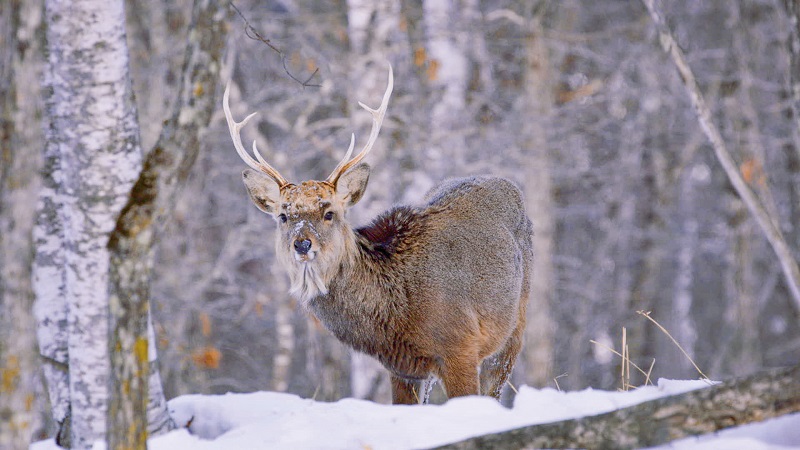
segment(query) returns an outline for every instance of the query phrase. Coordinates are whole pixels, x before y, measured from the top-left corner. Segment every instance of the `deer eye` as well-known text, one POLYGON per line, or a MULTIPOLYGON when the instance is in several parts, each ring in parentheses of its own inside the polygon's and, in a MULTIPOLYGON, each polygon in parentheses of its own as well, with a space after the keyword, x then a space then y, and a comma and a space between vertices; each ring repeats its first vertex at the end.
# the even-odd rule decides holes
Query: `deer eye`
POLYGON ((334 216, 334 212, 332 211, 327 211, 324 216, 324 220, 328 221, 332 220, 334 216))
POLYGON ((281 223, 285 223, 287 222, 287 218, 286 214, 281 213, 278 217, 281 223))

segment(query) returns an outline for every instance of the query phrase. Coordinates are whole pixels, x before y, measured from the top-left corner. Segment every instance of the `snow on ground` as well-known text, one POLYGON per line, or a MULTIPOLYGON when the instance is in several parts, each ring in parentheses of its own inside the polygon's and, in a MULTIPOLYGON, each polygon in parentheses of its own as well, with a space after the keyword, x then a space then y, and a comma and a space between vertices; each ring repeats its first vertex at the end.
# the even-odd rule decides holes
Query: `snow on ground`
MULTIPOLYGON (((705 381, 678 381, 661 379, 656 386, 649 386, 626 392, 614 392, 588 389, 574 392, 563 392, 552 389, 535 389, 522 386, 512 409, 504 408, 492 399, 485 397, 456 398, 442 405, 406 406, 384 405, 358 399, 345 399, 332 403, 318 402, 289 394, 266 392, 219 395, 185 395, 169 401, 171 411, 177 422, 191 426, 149 440, 150 450, 345 449, 367 449, 382 450, 427 448, 475 436, 533 424, 550 422, 602 413, 658 398, 709 386, 705 381)), ((757 424, 753 424, 698 438, 689 438, 661 447, 667 449, 741 449, 753 450, 776 449, 800 449, 800 413, 757 424)), ((59 448, 50 440, 32 444, 31 450, 53 450, 59 448)), ((94 448, 100 450, 105 446, 99 443, 94 448)))

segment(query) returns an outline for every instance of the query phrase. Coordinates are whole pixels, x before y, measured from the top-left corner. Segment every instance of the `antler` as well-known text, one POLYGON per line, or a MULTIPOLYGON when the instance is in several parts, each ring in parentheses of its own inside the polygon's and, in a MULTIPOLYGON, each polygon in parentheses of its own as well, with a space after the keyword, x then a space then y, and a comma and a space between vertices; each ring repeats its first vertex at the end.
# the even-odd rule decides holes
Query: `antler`
POLYGON ((349 159, 353 151, 355 135, 351 134, 351 142, 346 154, 326 180, 329 183, 335 186, 340 176, 359 163, 371 150, 377 138, 379 132, 388 106, 388 102, 393 89, 393 71, 390 63, 389 68, 388 84, 381 103, 378 109, 373 109, 360 102, 359 105, 372 114, 372 127, 368 141, 362 150, 352 159, 349 159))
POLYGON ((253 159, 250 155, 244 148, 241 140, 240 131, 257 112, 252 113, 240 122, 237 123, 232 116, 229 105, 229 96, 230 80, 226 86, 223 97, 223 108, 233 143, 238 154, 248 166, 267 175, 271 178, 278 184, 280 188, 290 184, 282 175, 265 161, 258 151, 255 139, 253 142, 253 152, 258 160, 253 159))

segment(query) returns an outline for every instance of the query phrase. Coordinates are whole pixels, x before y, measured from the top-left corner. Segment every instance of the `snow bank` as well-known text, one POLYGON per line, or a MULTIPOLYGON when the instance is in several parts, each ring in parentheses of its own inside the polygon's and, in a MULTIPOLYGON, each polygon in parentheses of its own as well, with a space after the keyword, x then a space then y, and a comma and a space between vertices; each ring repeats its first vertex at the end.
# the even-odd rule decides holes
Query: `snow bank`
MULTIPOLYGON (((358 399, 345 399, 332 403, 318 402, 289 394, 266 392, 214 396, 190 395, 175 398, 169 402, 171 412, 178 423, 187 427, 150 440, 150 450, 294 449, 361 449, 388 450, 432 447, 474 436, 535 424, 599 414, 669 395, 673 395, 708 386, 709 382, 664 380, 660 379, 657 386, 648 386, 626 392, 614 392, 589 389, 573 392, 563 392, 552 389, 521 388, 512 409, 506 409, 490 398, 482 397, 456 398, 442 405, 406 406, 384 405, 358 399)), ((759 424, 748 425, 709 436, 681 440, 664 447, 678 449, 800 449, 800 413, 759 424)), ((52 450, 57 448, 51 440, 33 444, 32 450, 52 450)), ((98 443, 94 449, 101 450, 104 446, 98 443)))

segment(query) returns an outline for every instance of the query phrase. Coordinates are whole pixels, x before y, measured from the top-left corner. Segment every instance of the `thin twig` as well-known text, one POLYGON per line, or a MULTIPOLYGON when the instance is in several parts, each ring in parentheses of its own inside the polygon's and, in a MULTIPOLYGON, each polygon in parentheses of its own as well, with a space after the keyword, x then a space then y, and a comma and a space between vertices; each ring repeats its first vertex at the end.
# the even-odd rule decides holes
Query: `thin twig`
POLYGON ((302 80, 293 75, 287 66, 286 62, 287 56, 283 51, 276 46, 268 39, 263 37, 256 28, 252 26, 248 20, 235 4, 231 1, 228 3, 241 18, 245 25, 245 35, 250 39, 259 41, 265 44, 274 51, 281 57, 282 64, 285 71, 290 78, 300 84, 303 88, 310 87, 321 87, 321 84, 313 84, 309 82, 319 73, 319 69, 317 66, 306 80, 302 80))

